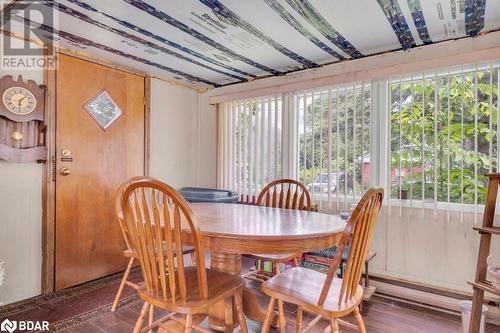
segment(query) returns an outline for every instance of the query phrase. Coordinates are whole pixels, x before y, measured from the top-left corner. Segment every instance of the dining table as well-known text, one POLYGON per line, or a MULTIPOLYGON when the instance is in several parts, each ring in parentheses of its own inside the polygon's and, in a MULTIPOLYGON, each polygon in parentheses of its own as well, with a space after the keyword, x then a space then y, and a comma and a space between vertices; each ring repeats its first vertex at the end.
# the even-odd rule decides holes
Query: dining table
MULTIPOLYGON (((284 209, 242 204, 208 203, 192 203, 191 207, 202 234, 205 249, 210 251, 211 257, 210 268, 236 275, 241 275, 243 254, 271 254, 302 253, 322 249, 329 248, 338 244, 347 222, 338 216, 311 211, 284 209)), ((262 304, 255 290, 245 287, 243 294, 244 311, 247 318, 258 321, 264 321, 266 312, 266 304, 262 304)), ((224 319, 226 312, 224 302, 220 302, 209 311, 209 324, 212 329, 219 331, 225 331, 224 319)))

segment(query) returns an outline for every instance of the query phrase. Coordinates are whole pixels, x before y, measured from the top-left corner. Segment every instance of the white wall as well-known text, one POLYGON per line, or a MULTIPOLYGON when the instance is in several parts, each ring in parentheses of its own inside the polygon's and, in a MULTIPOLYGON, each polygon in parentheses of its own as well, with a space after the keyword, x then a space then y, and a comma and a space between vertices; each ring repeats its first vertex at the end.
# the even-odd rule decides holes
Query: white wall
POLYGON ((208 93, 198 95, 199 106, 198 107, 198 128, 197 133, 198 137, 197 152, 197 186, 203 187, 216 188, 217 160, 217 115, 215 106, 208 104, 208 93))
POLYGON ((150 175, 176 188, 187 186, 215 187, 216 130, 216 114, 208 104, 208 97, 199 94, 193 90, 152 78, 151 89, 151 131, 150 136, 151 148, 150 175))
POLYGON ((151 151, 150 172, 151 176, 169 184, 175 188, 187 186, 200 186, 211 187, 215 186, 215 126, 215 112, 211 112, 207 97, 187 88, 172 84, 152 78, 151 87, 151 131, 150 135, 151 151))
MULTIPOLYGON (((471 293, 473 289, 467 284, 467 280, 474 280, 479 244, 479 233, 472 229, 474 225, 482 223, 482 214, 467 213, 453 212, 448 213, 442 210, 438 210, 435 217, 433 209, 409 208, 385 207, 378 221, 371 248, 378 252, 371 266, 372 273, 462 292, 471 293)), ((491 253, 500 264, 500 240, 492 238, 491 253)))
MULTIPOLYGON (((41 220, 42 208, 41 204, 42 176, 42 165, 35 163, 14 163, 0 160, 0 260, 5 261, 4 267, 5 271, 4 283, 0 288, 0 302, 5 304, 37 295, 41 293, 41 264, 42 258, 41 235, 41 220)), ((30 79, 34 80, 39 84, 43 84, 43 75, 42 71, 9 72, 0 70, 0 76, 14 75, 17 79, 17 75, 22 74, 25 80, 30 79)))

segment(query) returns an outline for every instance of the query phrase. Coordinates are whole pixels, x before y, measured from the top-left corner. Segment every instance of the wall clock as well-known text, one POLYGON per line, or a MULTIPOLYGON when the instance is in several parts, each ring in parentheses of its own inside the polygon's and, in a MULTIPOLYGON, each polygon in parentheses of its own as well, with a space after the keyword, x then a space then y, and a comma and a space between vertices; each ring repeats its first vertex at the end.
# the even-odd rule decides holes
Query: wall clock
POLYGON ((16 162, 45 161, 47 158, 47 150, 45 146, 45 97, 46 91, 45 87, 37 85, 33 80, 24 81, 21 75, 15 81, 11 75, 0 78, 0 95, 2 99, 0 103, 0 159, 16 162))
POLYGON ((12 87, 5 90, 2 96, 2 101, 5 107, 10 111, 15 114, 21 115, 25 115, 29 114, 34 111, 37 105, 37 100, 33 93, 27 89, 22 87, 12 87))

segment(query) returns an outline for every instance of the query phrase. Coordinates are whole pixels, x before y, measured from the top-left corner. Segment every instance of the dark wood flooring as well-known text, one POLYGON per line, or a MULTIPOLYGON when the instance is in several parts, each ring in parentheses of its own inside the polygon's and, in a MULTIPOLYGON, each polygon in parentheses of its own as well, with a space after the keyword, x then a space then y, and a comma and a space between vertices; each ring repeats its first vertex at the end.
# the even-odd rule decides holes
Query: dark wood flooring
MULTIPOLYGON (((127 333, 132 331, 139 314, 142 304, 132 289, 126 288, 120 307, 113 313, 109 311, 122 274, 116 275, 51 294, 39 296, 18 303, 0 307, 0 323, 6 318, 13 320, 49 320, 51 331, 66 333, 127 333)), ((448 314, 432 310, 398 303, 376 296, 364 306, 362 314, 369 333, 453 333, 462 332, 460 318, 457 314, 448 314)), ((287 320, 286 332, 295 332, 295 309, 293 305, 286 304, 285 309, 287 320)), ((248 321, 250 333, 260 332, 260 323, 248 321)), ((500 326, 490 326, 486 328, 486 333, 500 333, 500 326)), ((327 324, 322 322, 311 332, 317 333, 323 331, 327 324)), ((135 270, 131 277, 138 283, 141 279, 139 271, 135 270)), ((259 288, 258 284, 249 281, 247 286, 255 290, 259 288)), ((303 324, 312 319, 312 315, 305 315, 303 324)), ((347 328, 341 327, 341 332, 356 332, 347 328)), ((156 319, 165 314, 157 309, 156 319)), ((353 318, 347 316, 346 321, 354 323, 353 318)))
MULTIPOLYGON (((370 303, 364 306, 363 315, 368 333, 453 333, 461 332, 461 324, 458 316, 425 309, 419 309, 398 304, 376 296, 370 303)), ((138 302, 118 309, 115 313, 107 312, 98 317, 71 328, 66 329, 60 332, 67 333, 106 333, 131 332, 141 309, 142 304, 138 302)), ((286 332, 295 332, 295 308, 289 305, 285 307, 287 319, 286 332)), ((254 333, 260 332, 261 324, 249 320, 249 332, 254 333)), ((322 332, 328 323, 323 322, 310 332, 322 332)), ((500 326, 488 326, 487 333, 500 332, 500 326)), ((357 332, 355 331, 341 326, 341 332, 357 332)), ((307 313, 304 317, 304 324, 313 317, 307 313)), ((354 323, 353 318, 346 317, 347 321, 354 323)), ((163 314, 157 310, 157 316, 163 314)), ((277 332, 277 330, 270 331, 277 332)))

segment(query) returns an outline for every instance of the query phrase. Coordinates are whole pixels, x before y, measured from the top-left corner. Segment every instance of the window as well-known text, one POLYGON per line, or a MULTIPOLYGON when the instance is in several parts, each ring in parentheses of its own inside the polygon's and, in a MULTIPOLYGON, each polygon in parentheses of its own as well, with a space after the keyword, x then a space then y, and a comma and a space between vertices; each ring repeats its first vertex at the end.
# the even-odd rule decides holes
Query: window
POLYGON ((498 67, 491 64, 485 66, 458 68, 406 77, 393 78, 390 83, 389 103, 390 107, 390 166, 389 184, 391 191, 391 198, 405 200, 438 203, 485 204, 487 179, 484 174, 498 170, 499 151, 498 128, 498 67))
POLYGON ((389 206, 393 204, 440 209, 462 209, 484 204, 486 195, 486 172, 499 172, 500 160, 499 91, 500 83, 500 62, 493 62, 368 81, 356 82, 220 104, 219 113, 219 186, 239 191, 243 200, 252 201, 261 189, 270 181, 282 177, 296 178, 305 184, 322 210, 344 210, 357 200, 368 187, 377 185, 385 187, 389 206))
POLYGON ((282 164, 282 103, 281 96, 269 96, 260 98, 221 104, 219 116, 219 171, 218 184, 220 188, 232 189, 238 192, 242 201, 252 202, 264 186, 272 180, 281 178, 282 164))
POLYGON ((351 84, 323 88, 297 93, 295 97, 294 111, 298 116, 298 179, 305 184, 311 193, 313 201, 318 203, 322 209, 326 203, 330 209, 333 202, 337 209, 348 206, 349 198, 356 199, 370 186, 370 114, 371 90, 368 82, 358 82, 351 84))

